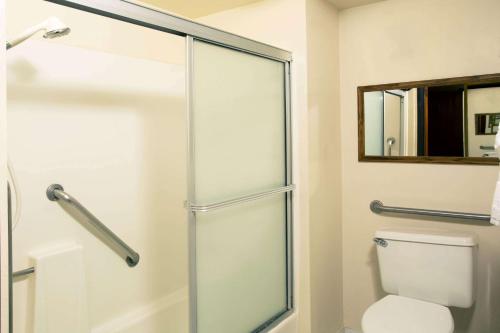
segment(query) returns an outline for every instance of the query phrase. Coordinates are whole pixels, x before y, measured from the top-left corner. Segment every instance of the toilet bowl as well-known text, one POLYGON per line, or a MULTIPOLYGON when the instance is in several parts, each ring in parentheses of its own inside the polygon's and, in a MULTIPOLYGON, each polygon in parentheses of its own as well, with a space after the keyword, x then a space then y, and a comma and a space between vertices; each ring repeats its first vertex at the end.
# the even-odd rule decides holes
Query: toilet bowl
POLYGON ((369 307, 364 314, 362 321, 362 325, 363 333, 453 333, 454 327, 454 322, 449 309, 444 306, 401 296, 389 295, 380 300, 369 307))
POLYGON ((372 304, 365 312, 362 319, 363 333, 453 333, 454 323, 449 306, 468 308, 473 305, 475 298, 475 267, 477 244, 475 236, 469 233, 424 229, 383 229, 376 232, 374 240, 377 246, 377 254, 382 287, 389 295, 372 304))

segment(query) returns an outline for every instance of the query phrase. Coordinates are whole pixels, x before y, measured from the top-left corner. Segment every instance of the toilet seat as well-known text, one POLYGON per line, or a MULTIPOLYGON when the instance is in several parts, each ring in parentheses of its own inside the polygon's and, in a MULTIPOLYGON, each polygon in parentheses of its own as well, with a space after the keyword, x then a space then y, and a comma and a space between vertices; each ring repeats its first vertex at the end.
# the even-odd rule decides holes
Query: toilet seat
POLYGON ((363 333, 453 333, 454 327, 453 319, 448 308, 444 306, 401 296, 389 295, 370 306, 363 315, 362 324, 363 333))

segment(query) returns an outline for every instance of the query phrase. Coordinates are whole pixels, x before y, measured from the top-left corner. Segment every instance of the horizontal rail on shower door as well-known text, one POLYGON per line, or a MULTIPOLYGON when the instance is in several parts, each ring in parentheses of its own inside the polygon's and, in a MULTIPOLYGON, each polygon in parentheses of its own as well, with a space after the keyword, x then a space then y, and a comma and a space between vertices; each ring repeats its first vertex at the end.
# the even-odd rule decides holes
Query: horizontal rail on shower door
POLYGON ((282 187, 241 197, 224 201, 217 203, 210 204, 204 205, 196 205, 190 204, 189 207, 192 212, 206 212, 231 206, 239 204, 256 200, 273 195, 284 193, 291 192, 295 189, 295 185, 291 185, 282 187))
POLYGON ((474 220, 486 222, 490 222, 490 215, 485 214, 469 213, 448 211, 423 209, 409 208, 386 206, 380 201, 375 200, 370 203, 370 207, 371 211, 378 214, 385 213, 392 213, 409 215, 430 216, 435 217, 456 219, 467 220, 474 220))
POLYGON ((133 267, 137 265, 140 259, 140 255, 136 252, 114 233, 73 197, 64 191, 64 188, 58 184, 52 184, 47 189, 46 193, 49 200, 54 201, 62 200, 74 207, 79 211, 87 218, 89 223, 99 234, 99 235, 113 243, 115 249, 124 259, 129 266, 133 267))

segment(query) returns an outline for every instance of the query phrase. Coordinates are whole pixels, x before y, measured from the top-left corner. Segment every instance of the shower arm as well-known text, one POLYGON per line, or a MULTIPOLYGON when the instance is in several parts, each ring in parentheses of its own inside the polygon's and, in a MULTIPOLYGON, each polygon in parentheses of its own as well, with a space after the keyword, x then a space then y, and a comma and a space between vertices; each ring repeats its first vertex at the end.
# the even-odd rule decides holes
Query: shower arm
POLYGON ((107 227, 73 197, 64 191, 64 188, 58 184, 53 184, 48 187, 46 192, 48 199, 52 201, 57 201, 61 200, 77 209, 81 213, 85 216, 91 228, 97 232, 99 236, 112 243, 113 247, 112 247, 126 262, 130 267, 134 267, 139 263, 140 257, 138 253, 136 252, 112 231, 107 227))
POLYGON ((40 31, 46 30, 43 24, 39 24, 37 25, 32 27, 24 31, 22 34, 11 40, 6 42, 6 49, 8 50, 13 47, 16 46, 21 43, 28 39, 32 36, 40 31))

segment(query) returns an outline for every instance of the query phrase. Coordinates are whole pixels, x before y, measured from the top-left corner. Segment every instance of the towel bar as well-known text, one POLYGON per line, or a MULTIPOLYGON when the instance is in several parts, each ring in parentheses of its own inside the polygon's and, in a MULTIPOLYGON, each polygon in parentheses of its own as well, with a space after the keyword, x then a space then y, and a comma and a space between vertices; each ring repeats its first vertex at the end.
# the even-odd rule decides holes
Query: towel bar
POLYGON ((412 215, 429 216, 447 218, 484 221, 485 222, 490 222, 490 215, 484 214, 469 213, 435 210, 422 209, 410 208, 397 207, 385 206, 381 201, 375 200, 370 203, 370 207, 371 211, 378 214, 385 213, 407 214, 412 215))
POLYGON ((295 189, 295 185, 290 185, 281 187, 266 191, 258 193, 251 194, 246 196, 221 202, 204 205, 200 205, 186 204, 191 210, 193 212, 207 212, 218 209, 223 208, 237 204, 244 203, 263 198, 273 195, 284 193, 291 192, 295 189))

